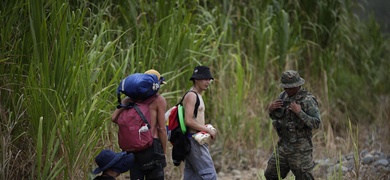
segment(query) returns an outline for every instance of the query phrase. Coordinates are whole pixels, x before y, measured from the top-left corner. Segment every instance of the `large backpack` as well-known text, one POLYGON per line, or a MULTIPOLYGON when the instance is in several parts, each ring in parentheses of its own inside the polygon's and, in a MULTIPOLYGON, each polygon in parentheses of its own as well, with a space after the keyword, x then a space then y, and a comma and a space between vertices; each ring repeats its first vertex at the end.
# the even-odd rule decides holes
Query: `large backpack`
POLYGON ((151 120, 149 108, 149 104, 153 102, 157 97, 159 95, 154 95, 141 102, 132 102, 125 106, 121 106, 126 109, 120 113, 117 123, 119 127, 118 136, 119 145, 122 150, 130 152, 137 152, 145 149, 151 146, 153 142, 153 138, 151 130, 151 120))
POLYGON ((153 74, 152 74, 135 73, 128 76, 121 81, 117 89, 117 96, 119 104, 120 107, 124 105, 121 104, 121 93, 122 93, 129 97, 134 101, 141 101, 146 99, 157 93, 160 87, 162 80, 158 80, 157 76, 153 74))
POLYGON ((196 98, 197 98, 194 110, 193 118, 197 118, 198 108, 200 104, 200 101, 197 93, 193 91, 188 91, 182 98, 180 102, 172 108, 171 107, 168 122, 168 139, 173 146, 172 151, 172 159, 175 166, 179 166, 181 162, 185 160, 186 155, 191 151, 191 145, 190 141, 187 137, 186 132, 186 128, 184 118, 184 111, 182 103, 184 99, 185 96, 190 92, 192 92, 196 94, 196 98))

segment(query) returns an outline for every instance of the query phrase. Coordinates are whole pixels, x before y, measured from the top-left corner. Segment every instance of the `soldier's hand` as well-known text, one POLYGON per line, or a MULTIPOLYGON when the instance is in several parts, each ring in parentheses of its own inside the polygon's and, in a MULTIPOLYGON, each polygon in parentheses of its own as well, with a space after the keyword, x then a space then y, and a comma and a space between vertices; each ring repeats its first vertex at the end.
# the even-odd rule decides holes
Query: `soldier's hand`
POLYGON ((277 99, 279 100, 276 100, 270 104, 269 109, 268 108, 269 112, 271 112, 278 108, 281 108, 283 104, 283 101, 281 99, 277 99))
POLYGON ((288 109, 292 111, 293 112, 298 115, 298 114, 301 110, 301 106, 295 102, 293 102, 289 105, 288 109))

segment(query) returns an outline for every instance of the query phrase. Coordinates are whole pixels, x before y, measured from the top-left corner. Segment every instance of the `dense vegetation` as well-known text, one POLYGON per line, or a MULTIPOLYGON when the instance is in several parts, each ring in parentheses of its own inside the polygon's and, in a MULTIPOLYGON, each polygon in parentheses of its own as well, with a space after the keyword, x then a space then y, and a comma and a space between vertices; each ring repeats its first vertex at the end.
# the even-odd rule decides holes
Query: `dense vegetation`
POLYGON ((160 91, 171 107, 191 85, 189 78, 193 67, 200 64, 210 66, 215 80, 205 95, 208 121, 219 129, 219 137, 210 149, 223 155, 223 162, 229 163, 244 158, 249 158, 253 166, 259 165, 251 158, 258 150, 271 152, 277 136, 273 131, 266 111, 267 105, 282 91, 278 86, 281 72, 288 69, 297 69, 306 81, 305 87, 314 93, 320 100, 323 124, 320 130, 316 132, 315 140, 319 146, 329 147, 324 152, 359 150, 358 137, 361 127, 373 128, 374 132, 381 133, 380 128, 389 128, 390 83, 389 38, 380 32, 380 26, 371 18, 363 22, 353 14, 353 10, 360 7, 351 0, 310 0, 294 1, 272 0, 164 1, 166 0, 142 1, 77 0, 68 2, 64 0, 5 0, 0 3, 1 26, 0 31, 0 118, 1 156, 0 167, 0 179, 88 179, 94 164, 93 159, 102 148, 111 148, 117 151, 116 126, 108 120, 116 105, 115 91, 119 81, 129 74, 153 68, 161 72, 168 82, 160 91), (342 149, 336 146, 335 135, 347 139, 342 149))

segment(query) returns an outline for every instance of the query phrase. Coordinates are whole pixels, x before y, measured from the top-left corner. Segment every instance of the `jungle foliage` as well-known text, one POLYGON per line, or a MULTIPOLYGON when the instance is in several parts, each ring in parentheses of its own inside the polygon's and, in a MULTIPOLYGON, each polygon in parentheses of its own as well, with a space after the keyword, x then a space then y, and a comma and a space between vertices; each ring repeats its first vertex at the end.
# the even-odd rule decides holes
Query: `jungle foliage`
POLYGON ((116 126, 109 120, 116 105, 115 91, 120 80, 129 74, 153 68, 162 73, 168 83, 160 91, 171 107, 191 85, 189 78, 195 65, 206 65, 210 67, 215 78, 210 88, 204 95, 208 122, 216 126, 220 135, 211 150, 230 157, 230 161, 254 155, 244 150, 261 149, 268 152, 272 149, 275 137, 267 112, 267 106, 280 93, 279 82, 280 74, 287 69, 296 69, 306 81, 305 87, 314 93, 320 101, 323 124, 315 139, 327 145, 332 143, 333 134, 344 136, 350 119, 355 126, 372 124, 388 128, 390 83, 389 38, 380 31, 380 26, 373 18, 363 21, 353 14, 353 10, 361 7, 352 0, 310 0, 294 1, 272 0, 224 0, 208 1, 124 0, 120 1, 98 0, 76 0, 72 1, 58 0, 5 0, 0 3, 0 90, 1 144, 0 179, 39 179, 88 179, 94 164, 93 159, 101 149, 107 147, 117 150, 116 126))

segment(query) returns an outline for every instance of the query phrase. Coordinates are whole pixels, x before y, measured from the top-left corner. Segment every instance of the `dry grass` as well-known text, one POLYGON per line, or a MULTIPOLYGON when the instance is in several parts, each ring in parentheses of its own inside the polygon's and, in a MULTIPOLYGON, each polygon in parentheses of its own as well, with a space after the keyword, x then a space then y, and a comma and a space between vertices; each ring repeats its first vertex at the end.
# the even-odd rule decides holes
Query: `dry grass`
MULTIPOLYGON (((354 4, 349 1, 332 0, 321 3, 314 1, 299 2, 295 1, 261 1, 261 7, 258 0, 244 1, 203 1, 191 3, 159 0, 153 3, 132 0, 116 2, 110 1, 80 1, 49 0, 45 1, 4 1, 1 7, 0 50, 0 94, 1 180, 16 177, 23 179, 34 179, 38 177, 50 179, 87 179, 92 177, 90 172, 95 166, 93 158, 103 147, 120 151, 116 144, 115 128, 108 120, 116 105, 115 90, 120 79, 133 72, 141 72, 151 68, 158 69, 169 82, 161 90, 171 107, 192 84, 188 79, 194 65, 209 65, 216 79, 204 95, 207 120, 219 129, 219 138, 210 148, 218 171, 228 172, 233 169, 264 168, 277 138, 266 111, 267 105, 282 91, 278 87, 280 73, 287 68, 297 69, 306 81, 306 86, 320 100, 323 123, 320 130, 315 131, 314 141, 316 149, 315 154, 317 158, 336 157, 341 153, 357 152, 363 149, 376 149, 389 152, 390 101, 389 92, 389 38, 379 32, 379 26, 372 19, 365 23, 354 17, 351 10, 354 4)), ((181 174, 181 167, 174 167, 168 161, 167 178, 177 179, 181 174)))

